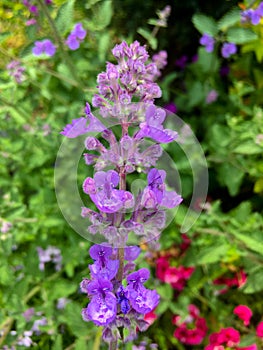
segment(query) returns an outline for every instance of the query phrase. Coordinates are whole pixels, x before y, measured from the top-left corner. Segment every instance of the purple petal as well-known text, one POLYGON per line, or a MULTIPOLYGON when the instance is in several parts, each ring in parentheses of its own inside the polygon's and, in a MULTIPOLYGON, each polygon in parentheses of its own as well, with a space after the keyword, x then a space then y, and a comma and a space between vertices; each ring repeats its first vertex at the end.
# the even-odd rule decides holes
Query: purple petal
POLYGON ((63 131, 59 134, 61 134, 69 138, 74 138, 87 132, 86 123, 87 125, 87 119, 83 117, 77 119, 73 119, 71 124, 67 124, 63 131))
POLYGON ((116 297, 111 293, 107 293, 107 295, 103 298, 98 298, 94 297, 89 304, 87 308, 82 310, 82 316, 85 321, 93 321, 96 325, 101 326, 106 326, 116 318, 117 308, 117 304, 116 297))
POLYGON ((152 105, 148 107, 146 111, 146 123, 150 126, 159 128, 162 124, 164 121, 166 117, 166 111, 160 108, 156 108, 154 105, 152 105))
POLYGON ((89 177, 85 179, 83 183, 83 189, 84 193, 91 195, 89 194, 95 194, 96 192, 96 185, 94 179, 93 179, 89 177))
POLYGON ((87 287, 87 290, 89 295, 93 295, 100 296, 100 294, 104 294, 109 292, 112 291, 113 287, 112 283, 108 280, 105 280, 102 279, 98 280, 94 280, 89 283, 87 287))
POLYGON ((130 247, 125 247, 124 259, 129 261, 133 261, 136 260, 139 255, 141 251, 141 249, 137 246, 128 246, 130 247))
POLYGON ((154 309, 155 309, 159 302, 160 297, 159 296, 155 290, 142 289, 144 290, 140 290, 137 294, 136 292, 131 292, 129 296, 129 299, 133 308, 138 312, 142 314, 144 314, 148 313, 154 309))
POLYGON ((104 245, 94 245, 90 248, 89 253, 90 255, 93 260, 97 260, 101 258, 101 257, 108 258, 112 255, 112 248, 104 245))
POLYGON ((147 268, 143 268, 139 270, 135 272, 134 272, 127 276, 127 280, 128 284, 137 285, 137 284, 141 284, 141 285, 149 279, 150 275, 150 273, 148 269, 147 268))
POLYGON ((165 191, 164 196, 162 200, 161 205, 166 207, 169 208, 173 208, 179 205, 183 200, 183 198, 174 191, 165 191))

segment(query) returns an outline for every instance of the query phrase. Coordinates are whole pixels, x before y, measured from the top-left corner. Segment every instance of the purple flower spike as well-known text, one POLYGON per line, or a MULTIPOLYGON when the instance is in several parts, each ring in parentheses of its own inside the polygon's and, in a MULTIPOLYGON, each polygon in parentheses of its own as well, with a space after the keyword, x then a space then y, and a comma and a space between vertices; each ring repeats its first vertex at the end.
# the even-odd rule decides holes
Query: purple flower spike
POLYGON ((221 50, 221 53, 224 58, 229 58, 229 57, 237 52, 237 46, 233 43, 224 43, 221 50))
POLYGON ((201 45, 205 46, 206 51, 210 53, 211 52, 214 50, 215 39, 211 36, 210 35, 205 33, 200 39, 200 41, 199 41, 201 45))

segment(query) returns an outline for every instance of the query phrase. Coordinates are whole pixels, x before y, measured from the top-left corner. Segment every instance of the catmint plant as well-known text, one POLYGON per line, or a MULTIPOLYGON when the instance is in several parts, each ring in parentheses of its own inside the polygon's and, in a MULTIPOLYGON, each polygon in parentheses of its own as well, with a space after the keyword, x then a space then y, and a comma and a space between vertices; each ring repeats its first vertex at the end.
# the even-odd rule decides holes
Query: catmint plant
POLYGON ((174 191, 168 191, 165 184, 166 172, 156 167, 156 163, 162 154, 161 143, 167 144, 174 141, 178 136, 176 132, 163 126, 166 116, 166 111, 154 105, 155 98, 161 97, 161 91, 155 80, 160 74, 160 70, 165 67, 167 56, 163 51, 154 57, 154 61, 150 61, 146 48, 136 41, 129 46, 125 41, 115 46, 112 52, 118 64, 107 62, 106 71, 98 75, 98 92, 92 99, 93 106, 99 109, 100 118, 95 117, 88 102, 85 108, 85 116, 75 119, 65 127, 61 134, 69 138, 74 138, 80 135, 86 134, 84 160, 88 166, 93 166, 95 173, 93 177, 87 177, 83 183, 83 190, 97 210, 86 207, 82 207, 81 216, 89 220, 88 232, 92 235, 100 235, 104 243, 92 245, 89 252, 93 262, 89 266, 90 278, 84 278, 80 285, 81 291, 87 294, 90 303, 82 311, 82 316, 85 321, 91 321, 98 326, 103 326, 102 338, 109 343, 109 349, 117 349, 119 340, 123 342, 131 341, 136 338, 138 330, 143 331, 148 328, 148 323, 144 320, 144 316, 155 309, 159 301, 159 296, 155 290, 148 289, 144 284, 150 279, 150 271, 146 268, 136 269, 136 260, 142 251, 138 246, 129 244, 129 237, 133 234, 143 242, 158 246, 157 241, 166 223, 166 210, 178 206, 183 198, 174 191), (128 178, 131 173, 144 173, 147 178, 147 185, 135 193, 130 192, 128 178), (120 134, 113 132, 108 125, 120 125, 120 134), (145 139, 152 140, 151 145, 142 150, 141 146, 145 139), (100 134, 101 138, 95 137, 94 133, 100 134))

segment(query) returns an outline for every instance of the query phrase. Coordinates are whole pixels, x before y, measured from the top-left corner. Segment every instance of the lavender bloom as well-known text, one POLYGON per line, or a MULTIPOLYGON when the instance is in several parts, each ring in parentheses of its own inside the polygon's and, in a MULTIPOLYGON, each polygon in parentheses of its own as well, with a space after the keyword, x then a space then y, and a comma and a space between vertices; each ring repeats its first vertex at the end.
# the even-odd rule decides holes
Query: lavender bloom
POLYGON ((3 233, 7 233, 12 227, 13 226, 12 223, 8 222, 9 221, 4 221, 2 224, 0 231, 3 233))
POLYGON ((258 7, 254 9, 250 9, 246 10, 241 13, 241 22, 244 23, 249 22, 253 25, 258 25, 263 15, 263 2, 261 2, 258 7))
POLYGON ((211 90, 206 97, 206 103, 209 104, 210 104, 216 101, 218 97, 218 92, 215 90, 211 90))
POLYGON ((211 36, 210 35, 205 33, 200 39, 200 41, 199 41, 201 45, 205 46, 206 51, 210 53, 211 52, 214 50, 215 39, 211 36))
POLYGON ((164 181, 166 174, 164 170, 159 170, 154 168, 149 171, 147 179, 148 185, 144 190, 142 197, 142 205, 146 208, 153 208, 159 205, 164 206, 168 208, 172 208, 179 205, 182 201, 182 197, 174 191, 169 192, 165 190, 165 186, 164 181))
POLYGON ((140 124, 140 131, 136 134, 135 139, 140 139, 146 137, 152 138, 154 140, 161 143, 169 143, 175 140, 178 136, 177 132, 168 129, 164 129, 162 124, 164 121, 166 116, 164 110, 157 108, 153 105, 150 105, 146 111, 146 121, 140 124))
POLYGON ((85 321, 92 321, 99 326, 103 326, 107 325, 115 319, 117 311, 117 301, 115 296, 112 292, 113 288, 111 281, 101 279, 97 281, 91 281, 88 286, 88 293, 91 297, 91 300, 88 306, 82 310, 82 316, 85 321))
POLYGON ((32 339, 31 338, 31 337, 33 333, 32 331, 25 331, 23 334, 23 336, 21 336, 18 338, 17 345, 19 345, 27 347, 31 347, 31 346, 33 343, 32 339))
MULTIPOLYGON (((152 60, 155 65, 156 65, 157 69, 156 73, 155 71, 154 74, 154 75, 158 77, 162 75, 161 74, 160 70, 162 70, 167 64, 167 52, 165 51, 160 51, 160 52, 154 55, 153 54, 152 60)), ((153 69, 155 68, 153 64, 153 69)), ((149 68, 149 65, 148 66, 149 68)))
POLYGON ((93 278, 101 278, 106 280, 110 280, 114 278, 116 276, 118 269, 119 265, 119 261, 117 260, 112 260, 109 258, 112 254, 112 248, 100 245, 93 245, 90 249, 90 256, 95 260, 95 264, 89 265, 90 271, 93 278))
POLYGON ((178 110, 178 109, 175 103, 172 102, 168 103, 168 104, 164 106, 164 109, 168 110, 170 112, 176 114, 178 110))
POLYGON ((157 305, 159 301, 159 296, 156 291, 146 289, 142 284, 147 281, 149 277, 149 270, 144 268, 130 274, 127 278, 127 282, 128 284, 127 289, 128 293, 128 297, 134 310, 142 314, 145 314, 153 310, 157 305))
POLYGON ((90 132, 100 132, 105 130, 107 128, 90 112, 90 108, 88 103, 87 102, 85 109, 86 118, 84 117, 72 120, 71 124, 67 124, 63 131, 62 130, 61 134, 69 138, 74 138, 80 135, 90 132), (89 125, 87 127, 87 125, 88 120, 89 121, 89 125))
POLYGON ((227 42, 223 44, 221 51, 221 53, 224 58, 229 58, 229 57, 237 52, 237 46, 233 43, 227 43, 227 42))
POLYGON ((127 314, 131 307, 130 306, 128 296, 128 291, 126 291, 122 286, 118 289, 117 296, 117 300, 118 304, 120 304, 121 311, 123 314, 127 314))
POLYGON ((119 176, 117 172, 112 170, 107 171, 109 172, 100 171, 94 174, 94 179, 90 178, 86 178, 83 184, 83 188, 84 192, 88 194, 99 210, 106 213, 113 213, 118 211, 122 208, 129 208, 133 206, 133 196, 129 191, 119 190, 115 189, 119 182, 119 176))
POLYGON ((87 33, 82 26, 82 23, 77 23, 72 31, 69 35, 66 41, 67 46, 72 50, 75 50, 79 48, 80 44, 84 39, 86 37, 86 33, 87 33))
POLYGON ((57 270, 58 272, 61 268, 61 264, 62 258, 61 254, 60 249, 57 248, 52 246, 50 246, 45 250, 40 247, 37 247, 37 250, 39 258, 39 268, 42 272, 45 268, 45 264, 48 262, 53 262, 55 265, 56 272, 57 270))
POLYGON ((31 331, 35 333, 36 335, 40 335, 41 333, 41 331, 39 327, 42 326, 43 326, 47 325, 47 321, 46 317, 42 317, 41 319, 35 320, 31 329, 31 331))
POLYGON ((11 76, 15 79, 18 84, 22 83, 22 82, 24 79, 23 72, 24 74, 25 69, 21 64, 19 61, 14 60, 10 62, 6 67, 10 76, 11 76))
POLYGON ((35 314, 35 312, 34 308, 30 308, 28 309, 21 315, 25 318, 26 322, 29 322, 34 314, 35 314))
POLYGON ((56 308, 60 310, 65 308, 66 305, 70 300, 64 297, 62 297, 57 300, 56 308))
POLYGON ((54 45, 50 40, 46 39, 47 40, 40 41, 36 41, 34 46, 32 50, 33 55, 38 56, 42 55, 40 54, 45 54, 48 56, 52 56, 54 55, 56 51, 56 47, 54 45))

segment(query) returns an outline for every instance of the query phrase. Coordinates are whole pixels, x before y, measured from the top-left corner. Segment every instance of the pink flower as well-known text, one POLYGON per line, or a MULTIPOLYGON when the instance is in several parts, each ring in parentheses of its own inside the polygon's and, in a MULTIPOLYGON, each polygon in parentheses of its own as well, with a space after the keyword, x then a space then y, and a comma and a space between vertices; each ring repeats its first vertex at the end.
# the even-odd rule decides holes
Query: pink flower
POLYGON ((182 343, 190 345, 197 345, 201 344, 206 335, 207 327, 205 319, 199 316, 199 309, 195 305, 191 304, 188 308, 189 312, 189 316, 182 322, 181 317, 177 315, 173 317, 172 323, 178 327, 174 333, 174 337, 178 339, 182 343))
POLYGON ((240 342, 240 335, 238 331, 231 327, 227 327, 229 328, 224 328, 220 330, 218 337, 218 341, 220 345, 221 344, 226 343, 226 344, 228 347, 232 347, 236 345, 240 342))
POLYGON ((148 321, 149 326, 153 324, 157 318, 157 316, 154 311, 153 309, 152 311, 151 311, 148 313, 144 315, 144 319, 147 323, 148 321))
POLYGON ((251 318, 253 314, 250 308, 245 305, 240 305, 236 307, 233 312, 242 320, 244 321, 244 325, 247 326, 248 326, 250 322, 250 318, 251 318))
POLYGON ((256 328, 256 334, 258 337, 263 338, 263 321, 261 321, 256 328))

